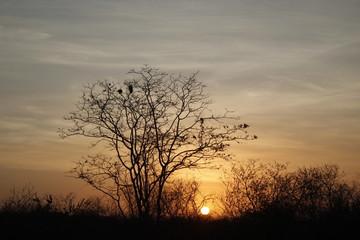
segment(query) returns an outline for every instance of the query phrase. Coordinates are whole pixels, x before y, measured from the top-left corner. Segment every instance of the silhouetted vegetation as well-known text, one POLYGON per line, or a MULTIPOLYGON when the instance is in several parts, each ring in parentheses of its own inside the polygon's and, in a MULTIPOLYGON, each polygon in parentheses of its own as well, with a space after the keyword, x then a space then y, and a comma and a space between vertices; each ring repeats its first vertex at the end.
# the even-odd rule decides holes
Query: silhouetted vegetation
POLYGON ((224 181, 226 192, 222 199, 224 206, 224 214, 232 218, 237 218, 245 216, 252 215, 275 213, 285 213, 290 214, 299 219, 312 219, 330 215, 341 216, 345 216, 357 214, 360 198, 359 185, 354 183, 350 184, 343 181, 343 175, 339 170, 338 166, 325 164, 325 166, 301 168, 292 172, 287 171, 287 165, 278 163, 270 164, 263 164, 255 160, 251 160, 246 163, 234 165, 224 181))
POLYGON ((9 197, 4 200, 1 207, 1 212, 7 214, 34 214, 32 213, 41 214, 61 214, 69 216, 99 216, 106 215, 107 213, 106 209, 102 207, 100 198, 89 198, 87 199, 83 198, 77 201, 75 193, 70 193, 65 196, 48 194, 39 195, 31 185, 27 185, 19 190, 13 189, 10 194, 9 197))
POLYGON ((220 198, 223 205, 223 214, 234 223, 256 226, 262 229, 265 238, 308 239, 325 239, 349 236, 360 226, 360 188, 359 181, 347 182, 343 179, 344 175, 339 169, 337 165, 326 164, 318 167, 303 167, 291 172, 287 170, 287 164, 264 164, 258 161, 252 160, 245 163, 234 165, 224 178, 225 194, 220 198))
MULTIPOLYGON (((229 111, 219 115, 210 111, 212 101, 205 90, 205 85, 197 79, 197 73, 187 75, 166 73, 146 65, 138 70, 131 69, 129 73, 130 79, 120 82, 106 80, 86 85, 74 110, 65 119, 72 123, 71 128, 59 130, 61 137, 78 136, 95 139, 94 145, 103 143, 108 152, 85 157, 70 171, 73 176, 84 181, 95 189, 106 195, 115 202, 119 212, 124 217, 130 216, 151 220, 159 220, 164 217, 173 215, 168 207, 164 205, 164 196, 172 198, 177 196, 168 194, 165 190, 172 187, 170 183, 174 175, 184 169, 197 169, 207 167, 215 167, 215 159, 230 159, 225 150, 233 143, 238 143, 245 140, 252 140, 258 138, 247 133, 249 125, 240 121, 239 116, 232 116, 229 111)), ((187 211, 180 214, 188 215, 187 211)))
POLYGON ((11 191, 10 195, 2 201, 0 214, 1 225, 5 232, 14 236, 26 235, 31 236, 57 236, 100 237, 112 236, 116 233, 122 236, 129 234, 134 238, 153 237, 163 239, 278 239, 333 239, 353 237, 360 225, 360 186, 358 181, 347 182, 343 179, 344 175, 336 165, 326 165, 315 167, 305 167, 292 171, 288 171, 287 165, 278 163, 266 164, 252 160, 245 163, 234 165, 230 171, 226 172, 224 180, 225 192, 218 200, 222 205, 222 213, 216 217, 199 215, 199 210, 204 201, 210 196, 199 198, 199 183, 194 180, 189 181, 179 180, 172 182, 172 187, 165 190, 162 201, 163 217, 160 221, 145 221, 134 214, 125 218, 105 199, 96 198, 78 199, 72 193, 65 196, 46 194, 38 194, 29 184, 22 189, 11 191))

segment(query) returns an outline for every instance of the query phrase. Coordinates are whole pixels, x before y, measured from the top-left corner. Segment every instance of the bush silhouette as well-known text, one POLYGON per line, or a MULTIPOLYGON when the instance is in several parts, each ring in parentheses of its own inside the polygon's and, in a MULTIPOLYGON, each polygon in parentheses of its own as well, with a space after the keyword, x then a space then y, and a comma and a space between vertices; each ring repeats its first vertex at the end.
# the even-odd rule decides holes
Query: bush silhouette
POLYGON ((252 160, 245 163, 233 166, 224 179, 225 192, 219 199, 223 204, 223 214, 218 218, 203 218, 199 216, 197 210, 201 205, 201 201, 197 202, 199 183, 194 180, 189 181, 179 180, 174 182, 171 188, 165 189, 163 204, 166 217, 157 222, 142 221, 134 215, 127 218, 119 218, 118 212, 97 198, 77 199, 74 193, 63 196, 48 194, 38 194, 30 184, 21 189, 11 191, 9 197, 3 200, 0 210, 0 217, 3 234, 9 234, 15 238, 24 236, 55 236, 84 238, 89 237, 114 237, 114 232, 140 239, 151 237, 162 239, 231 239, 237 238, 250 239, 336 239, 353 237, 360 225, 360 197, 359 184, 355 181, 351 183, 345 181, 342 173, 336 165, 326 165, 315 167, 305 167, 289 172, 286 164, 264 164, 252 160))
POLYGON ((248 162, 232 166, 231 171, 227 173, 224 181, 225 189, 225 193, 221 200, 223 204, 224 215, 233 218, 238 218, 253 215, 268 215, 269 217, 282 216, 290 217, 298 219, 316 219, 324 217, 336 216, 339 217, 358 216, 360 194, 358 184, 347 184, 343 179, 343 173, 340 172, 338 166, 326 164, 318 167, 306 167, 300 168, 292 172, 287 171, 287 164, 281 164, 277 163, 269 164, 263 164, 258 161, 250 160, 248 162))

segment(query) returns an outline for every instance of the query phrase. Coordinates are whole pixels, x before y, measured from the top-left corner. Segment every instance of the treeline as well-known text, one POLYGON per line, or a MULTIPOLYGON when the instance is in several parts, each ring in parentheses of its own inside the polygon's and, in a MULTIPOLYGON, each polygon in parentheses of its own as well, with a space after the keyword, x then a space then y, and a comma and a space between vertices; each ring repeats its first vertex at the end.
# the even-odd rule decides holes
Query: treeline
POLYGON ((81 237, 88 236, 113 236, 114 232, 121 232, 121 234, 133 234, 134 238, 148 237, 150 235, 160 238, 185 239, 205 238, 212 239, 223 239, 237 237, 256 239, 320 239, 350 236, 360 227, 360 183, 355 179, 351 181, 345 181, 343 172, 335 165, 326 165, 315 167, 303 167, 289 172, 287 164, 274 163, 266 164, 253 160, 235 165, 224 174, 223 182, 225 192, 219 196, 202 196, 199 189, 200 183, 194 180, 189 181, 181 180, 172 181, 164 190, 162 202, 162 220, 158 222, 143 222, 129 211, 127 219, 120 217, 117 206, 109 200, 97 197, 85 198, 78 198, 72 193, 66 195, 38 194, 33 186, 27 185, 21 189, 11 191, 8 197, 2 200, 0 210, 1 225, 3 229, 16 235, 26 233, 34 235, 56 234, 61 237, 70 234, 81 237), (199 209, 206 203, 210 201, 219 208, 216 216, 201 216, 199 209))
POLYGON ((275 215, 286 214, 294 218, 303 219, 312 219, 331 216, 356 218, 360 218, 360 185, 358 180, 354 179, 351 183, 344 180, 344 173, 340 171, 338 166, 326 164, 322 166, 314 167, 306 167, 300 168, 294 171, 288 171, 287 164, 274 163, 272 164, 264 164, 258 161, 250 160, 248 162, 234 166, 226 173, 224 182, 225 188, 225 194, 220 198, 223 205, 223 215, 234 219, 254 215, 264 214, 275 215))
MULTIPOLYGON (((344 174, 337 165, 326 165, 315 167, 305 167, 292 171, 288 171, 288 165, 279 163, 265 164, 254 160, 250 160, 244 163, 234 165, 230 170, 225 172, 223 180, 224 192, 221 196, 202 196, 200 190, 200 183, 195 180, 177 180, 170 182, 164 190, 162 205, 164 219, 175 218, 181 218, 186 219, 199 217, 201 207, 208 201, 217 203, 217 217, 231 219, 238 219, 251 216, 258 216, 262 214, 286 214, 299 219, 305 219, 318 218, 324 216, 342 216, 360 218, 360 183, 358 179, 344 181, 344 174)), ((100 197, 78 198, 73 192, 66 195, 39 194, 32 185, 25 185, 22 189, 12 189, 9 196, 1 201, 0 210, 1 214, 55 213, 71 216, 118 216, 117 207, 109 200, 100 197)), ((137 216, 129 211, 128 217, 133 218, 137 216)))

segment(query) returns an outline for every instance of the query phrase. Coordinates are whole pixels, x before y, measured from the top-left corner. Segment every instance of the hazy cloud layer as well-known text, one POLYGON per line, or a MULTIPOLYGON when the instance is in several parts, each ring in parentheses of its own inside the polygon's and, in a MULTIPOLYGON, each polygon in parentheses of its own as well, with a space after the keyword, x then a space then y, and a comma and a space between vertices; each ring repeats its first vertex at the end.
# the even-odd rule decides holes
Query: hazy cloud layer
POLYGON ((32 152, 41 151, 42 157, 35 154, 20 162, 25 165, 40 158, 46 166, 67 166, 69 160, 80 156, 70 156, 57 159, 54 145, 65 146, 57 137, 56 129, 65 125, 61 117, 72 109, 83 83, 105 78, 125 79, 127 70, 147 63, 171 72, 181 71, 188 73, 200 70, 199 78, 207 84, 216 102, 215 107, 220 111, 226 106, 237 111, 252 125, 252 130, 260 137, 259 141, 240 146, 242 159, 256 157, 272 160, 294 161, 299 164, 308 161, 338 161, 348 166, 359 166, 360 116, 360 56, 360 0, 285 1, 281 0, 227 0, 223 1, 207 0, 167 1, 163 0, 141 1, 35 0, 5 0, 0 3, 0 141, 3 151, 0 161, 3 166, 18 166, 21 149, 32 147, 32 152), (7 151, 11 145, 14 150, 7 151))

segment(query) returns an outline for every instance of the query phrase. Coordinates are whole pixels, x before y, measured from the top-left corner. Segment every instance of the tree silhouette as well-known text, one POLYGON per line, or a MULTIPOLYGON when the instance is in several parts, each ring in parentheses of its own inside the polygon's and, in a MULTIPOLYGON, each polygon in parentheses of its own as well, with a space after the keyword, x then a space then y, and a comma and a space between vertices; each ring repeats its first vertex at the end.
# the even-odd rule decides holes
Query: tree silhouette
POLYGON ((343 181, 343 173, 339 169, 337 165, 326 164, 322 166, 314 167, 306 167, 300 168, 292 172, 287 171, 287 164, 274 163, 272 164, 264 164, 255 160, 250 160, 244 163, 234 165, 229 172, 226 173, 224 182, 225 188, 225 193, 221 200, 223 205, 224 215, 234 218, 238 218, 251 214, 268 214, 274 217, 274 214, 280 214, 285 213, 295 216, 299 219, 316 219, 320 217, 327 217, 333 215, 357 215, 359 199, 358 183, 355 185, 350 185, 343 181))
POLYGON ((231 116, 228 111, 221 115, 210 114, 209 108, 212 102, 209 95, 205 93, 205 85, 197 80, 197 72, 188 76, 163 73, 158 69, 146 65, 138 70, 132 69, 128 74, 132 77, 122 83, 106 80, 86 85, 74 111, 64 119, 71 121, 73 126, 68 129, 60 129, 60 137, 66 137, 76 135, 97 139, 94 145, 101 143, 106 143, 109 154, 99 154, 83 158, 71 172, 77 177, 85 181, 96 189, 107 195, 116 202, 120 211, 123 216, 132 215, 142 218, 160 219, 162 215, 162 199, 165 185, 170 178, 175 173, 183 169, 214 167, 215 159, 227 159, 230 155, 224 152, 232 143, 255 138, 247 133, 248 124, 238 124, 239 118, 231 116))

